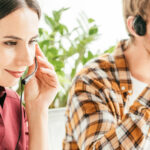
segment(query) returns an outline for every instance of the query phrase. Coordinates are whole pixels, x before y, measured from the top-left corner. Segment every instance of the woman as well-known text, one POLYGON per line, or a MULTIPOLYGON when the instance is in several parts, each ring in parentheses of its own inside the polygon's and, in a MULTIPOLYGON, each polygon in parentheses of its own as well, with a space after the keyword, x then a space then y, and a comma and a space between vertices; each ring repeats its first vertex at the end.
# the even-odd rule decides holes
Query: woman
POLYGON ((40 17, 40 8, 36 0, 0 0, 0 150, 23 150, 27 149, 32 150, 48 150, 48 107, 54 98, 57 92, 58 88, 58 81, 53 66, 49 63, 44 55, 41 51, 36 43, 37 42, 36 38, 38 37, 38 24, 40 17), (36 72, 25 86, 24 91, 24 99, 26 104, 25 111, 22 107, 22 115, 20 115, 20 100, 16 93, 8 88, 17 84, 20 78, 28 67, 28 71, 27 75, 30 75, 35 69, 35 65, 34 60, 35 56, 37 58, 38 68, 36 72), (27 116, 28 123, 27 124, 26 117, 27 116))

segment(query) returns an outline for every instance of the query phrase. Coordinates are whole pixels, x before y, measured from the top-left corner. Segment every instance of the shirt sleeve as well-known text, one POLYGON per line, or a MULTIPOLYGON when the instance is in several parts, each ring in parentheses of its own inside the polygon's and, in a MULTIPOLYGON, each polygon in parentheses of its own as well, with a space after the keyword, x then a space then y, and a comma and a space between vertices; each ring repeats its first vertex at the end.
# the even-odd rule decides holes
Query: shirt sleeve
POLYGON ((70 150, 98 150, 102 149, 106 150, 110 149, 111 150, 122 150, 137 149, 141 149, 144 143, 147 132, 148 134, 150 113, 149 106, 149 101, 145 99, 150 95, 149 89, 146 89, 138 98, 130 108, 128 113, 121 118, 118 117, 119 110, 116 110, 116 108, 122 108, 117 101, 117 93, 111 94, 112 90, 106 87, 103 83, 97 80, 92 80, 85 76, 77 77, 71 89, 69 97, 69 102, 66 113, 67 118, 66 127, 66 135, 65 139, 63 143, 63 149, 66 150, 72 149, 70 150), (77 145, 75 144, 77 141, 77 145))

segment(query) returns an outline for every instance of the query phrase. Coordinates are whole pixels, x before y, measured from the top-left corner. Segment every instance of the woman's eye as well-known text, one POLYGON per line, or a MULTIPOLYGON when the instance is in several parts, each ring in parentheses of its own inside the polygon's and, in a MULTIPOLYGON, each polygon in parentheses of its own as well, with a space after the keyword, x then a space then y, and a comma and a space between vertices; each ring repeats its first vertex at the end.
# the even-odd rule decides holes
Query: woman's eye
POLYGON ((6 42, 4 42, 4 44, 10 46, 18 44, 16 43, 18 42, 8 41, 6 42))
POLYGON ((37 43, 37 40, 33 40, 28 43, 31 44, 37 43))

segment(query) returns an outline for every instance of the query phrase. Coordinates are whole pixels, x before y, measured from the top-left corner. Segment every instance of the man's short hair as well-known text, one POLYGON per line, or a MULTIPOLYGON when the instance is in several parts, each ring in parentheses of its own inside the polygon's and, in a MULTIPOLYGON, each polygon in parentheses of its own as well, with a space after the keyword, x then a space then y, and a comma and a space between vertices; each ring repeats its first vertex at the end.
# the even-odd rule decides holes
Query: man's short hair
MULTIPOLYGON (((125 0, 121 1, 123 2, 123 14, 125 22, 126 27, 127 29, 127 25, 126 20, 129 16, 133 16, 136 17, 134 16, 139 15, 146 21, 147 21, 149 16, 150 16, 149 14, 150 12, 150 0, 125 0)), ((128 29, 127 30, 129 33, 128 29)))

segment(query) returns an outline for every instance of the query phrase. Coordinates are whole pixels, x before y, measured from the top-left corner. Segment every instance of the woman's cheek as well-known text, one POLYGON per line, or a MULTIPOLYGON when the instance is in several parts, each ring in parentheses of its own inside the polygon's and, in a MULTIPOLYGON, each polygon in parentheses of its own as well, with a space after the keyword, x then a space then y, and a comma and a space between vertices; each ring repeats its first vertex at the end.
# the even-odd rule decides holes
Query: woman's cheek
POLYGON ((0 65, 1 67, 4 66, 2 67, 6 66, 11 65, 15 57, 15 55, 16 55, 14 50, 7 50, 9 49, 6 50, 2 49, 4 50, 0 50, 0 65))

